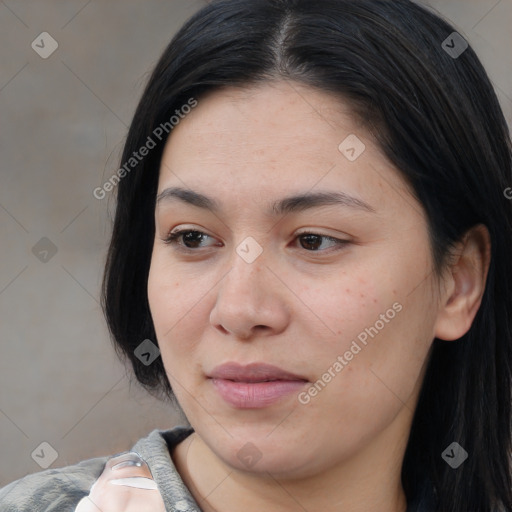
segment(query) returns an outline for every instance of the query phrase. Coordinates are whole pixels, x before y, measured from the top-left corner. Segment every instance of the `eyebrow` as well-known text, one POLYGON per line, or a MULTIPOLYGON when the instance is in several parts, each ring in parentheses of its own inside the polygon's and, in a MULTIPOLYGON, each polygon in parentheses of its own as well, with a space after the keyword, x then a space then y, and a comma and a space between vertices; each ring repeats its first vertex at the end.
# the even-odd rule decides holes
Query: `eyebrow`
MULTIPOLYGON (((278 216, 286 214, 300 212, 309 209, 323 206, 334 205, 348 207, 365 211, 375 213, 375 209, 362 200, 343 192, 323 191, 325 192, 307 192, 283 198, 277 201, 272 204, 269 213, 274 216, 278 216)), ((198 192, 192 190, 179 187, 165 188, 157 197, 156 202, 157 206, 162 203, 175 200, 179 200, 185 203, 217 213, 222 210, 221 206, 216 200, 198 192)))

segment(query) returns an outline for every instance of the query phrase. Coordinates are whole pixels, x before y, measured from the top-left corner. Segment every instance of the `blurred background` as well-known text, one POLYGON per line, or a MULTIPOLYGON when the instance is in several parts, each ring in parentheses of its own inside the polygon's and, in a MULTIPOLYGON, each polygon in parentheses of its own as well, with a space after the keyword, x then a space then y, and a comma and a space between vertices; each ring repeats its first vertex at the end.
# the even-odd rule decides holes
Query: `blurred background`
MULTIPOLYGON (((169 405, 153 399, 133 381, 114 353, 99 304, 99 289, 115 205, 112 191, 100 200, 92 195, 118 169, 124 136, 149 73, 176 30, 206 2, 201 0, 121 0, 107 2, 98 0, 0 0, 0 415, 0 487, 44 466, 59 467, 87 458, 128 450, 135 441, 155 428, 168 429, 187 420, 169 405)), ((510 126, 512 124, 512 0, 431 0, 427 3, 451 21, 478 53, 492 80, 510 126)))

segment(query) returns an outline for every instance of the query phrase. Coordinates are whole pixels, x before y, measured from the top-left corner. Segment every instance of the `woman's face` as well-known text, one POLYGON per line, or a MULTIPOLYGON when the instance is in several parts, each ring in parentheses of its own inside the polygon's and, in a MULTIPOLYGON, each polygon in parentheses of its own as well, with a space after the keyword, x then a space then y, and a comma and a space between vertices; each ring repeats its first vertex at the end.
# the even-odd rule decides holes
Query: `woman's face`
POLYGON ((155 217, 156 233, 148 286, 149 302, 164 365, 177 399, 197 434, 222 461, 235 468, 300 476, 316 474, 370 448, 399 454, 404 450, 429 348, 435 335, 439 298, 432 266, 425 215, 397 171, 387 161, 366 132, 351 116, 340 99, 298 84, 279 82, 243 90, 230 88, 207 95, 173 130, 162 157, 155 217), (289 374, 280 374, 246 366, 256 363, 271 364, 289 374), (219 366, 229 362, 243 366, 238 373, 219 373, 219 366), (164 242, 171 231, 188 230, 170 244, 164 242), (176 188, 195 193, 178 194, 176 188))

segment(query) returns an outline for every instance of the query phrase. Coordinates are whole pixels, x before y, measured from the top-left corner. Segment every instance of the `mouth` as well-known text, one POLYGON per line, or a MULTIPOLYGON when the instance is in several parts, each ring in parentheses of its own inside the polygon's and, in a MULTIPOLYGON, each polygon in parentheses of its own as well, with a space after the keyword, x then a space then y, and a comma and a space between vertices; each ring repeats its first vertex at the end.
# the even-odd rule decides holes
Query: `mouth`
POLYGON ((266 379, 256 378, 245 377, 243 378, 229 379, 225 379, 223 380, 228 380, 233 382, 254 383, 272 382, 281 381, 296 381, 301 380, 303 379, 279 378, 270 378, 266 379))
POLYGON ((267 407, 288 397, 294 393, 298 393, 308 381, 305 377, 284 370, 272 365, 261 363, 255 363, 245 366, 234 363, 227 363, 215 368, 208 376, 219 395, 231 406, 240 409, 255 409, 267 407))
POLYGON ((235 382, 256 383, 261 382, 284 381, 300 381, 307 382, 306 377, 289 372, 276 366, 264 363, 254 363, 244 366, 233 362, 220 365, 214 368, 212 372, 207 376, 210 378, 228 380, 235 382))

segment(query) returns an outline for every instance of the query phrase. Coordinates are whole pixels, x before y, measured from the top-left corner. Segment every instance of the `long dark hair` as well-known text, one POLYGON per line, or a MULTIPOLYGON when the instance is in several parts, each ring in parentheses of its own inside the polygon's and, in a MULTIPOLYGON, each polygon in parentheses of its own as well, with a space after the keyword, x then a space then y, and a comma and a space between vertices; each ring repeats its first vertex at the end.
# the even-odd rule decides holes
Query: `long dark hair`
POLYGON ((133 352, 145 338, 157 343, 147 299, 147 282, 154 236, 154 212, 159 166, 169 126, 160 138, 154 132, 192 98, 200 103, 202 93, 230 85, 248 86, 260 82, 286 79, 334 93, 350 105, 354 115, 370 130, 385 154, 410 184, 428 219, 434 271, 440 276, 450 250, 470 227, 482 222, 489 229, 492 246, 490 267, 482 303, 469 332, 454 343, 434 340, 403 463, 402 481, 410 509, 456 512, 512 511, 511 444, 512 205, 503 192, 512 185, 512 153, 509 131, 488 76, 470 46, 458 56, 445 47, 454 48, 453 27, 431 11, 407 0, 222 0, 213 2, 194 15, 172 40, 154 69, 132 121, 122 157, 123 165, 152 137, 157 145, 119 180, 117 195, 118 203, 103 284, 103 307, 116 348, 131 361, 137 379, 150 390, 173 396, 160 358, 146 367, 133 352), (453 470, 440 455, 455 440, 470 456, 459 468, 453 470))

